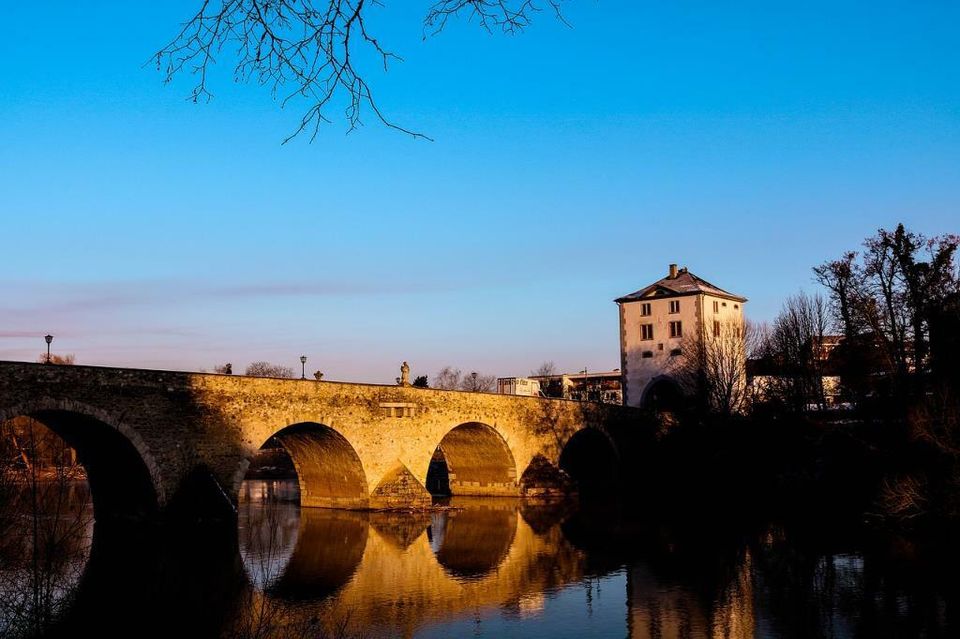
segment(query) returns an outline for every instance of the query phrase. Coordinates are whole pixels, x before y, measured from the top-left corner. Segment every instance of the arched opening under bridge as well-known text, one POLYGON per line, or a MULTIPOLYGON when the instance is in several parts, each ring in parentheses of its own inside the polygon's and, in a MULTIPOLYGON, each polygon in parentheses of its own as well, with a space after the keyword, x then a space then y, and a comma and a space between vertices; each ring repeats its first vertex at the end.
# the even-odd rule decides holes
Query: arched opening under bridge
POLYGON ((518 494, 516 464, 512 453, 501 435, 489 425, 478 422, 468 422, 457 426, 448 432, 440 442, 431 461, 427 476, 427 489, 434 495, 514 496, 518 494))
POLYGON ((609 437, 601 431, 593 428, 586 428, 577 432, 568 441, 561 452, 559 466, 574 482, 581 497, 593 498, 614 495, 619 489, 620 470, 619 457, 609 437))
POLYGON ((21 487, 27 485, 43 489, 34 491, 32 507, 46 507, 35 502, 39 498, 60 504, 70 503, 76 505, 82 494, 88 492, 93 508, 93 515, 97 521, 144 519, 155 515, 158 509, 158 494, 147 462, 132 441, 118 428, 90 415, 71 410, 45 408, 25 411, 0 423, 0 450, 4 466, 0 471, 21 487))
POLYGON ((141 528, 118 525, 124 522, 152 517, 158 510, 158 498, 150 471, 136 446, 120 430, 92 416, 72 410, 21 407, 0 413, 0 565, 4 576, 0 580, 0 628, 16 635, 46 634, 70 606, 79 585, 89 570, 95 527, 101 538, 112 530, 125 531, 141 528))
POLYGON ((298 501, 301 507, 345 508, 350 509, 366 508, 369 503, 368 485, 361 461, 353 446, 337 431, 323 424, 306 422, 284 427, 267 440, 247 471, 246 480, 241 489, 241 501, 248 500, 264 502, 285 501, 298 501), (290 485, 295 477, 296 486, 290 485))
POLYGON ((658 412, 675 412, 683 406, 684 394, 677 382, 666 376, 656 378, 649 383, 642 394, 641 404, 642 408, 658 412))

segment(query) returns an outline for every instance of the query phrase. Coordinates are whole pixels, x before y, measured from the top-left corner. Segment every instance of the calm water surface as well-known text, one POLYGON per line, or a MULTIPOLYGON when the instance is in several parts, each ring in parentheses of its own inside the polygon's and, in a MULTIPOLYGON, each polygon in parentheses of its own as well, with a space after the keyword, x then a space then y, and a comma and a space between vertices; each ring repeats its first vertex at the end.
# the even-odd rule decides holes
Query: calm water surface
POLYGON ((670 527, 632 523, 615 509, 591 510, 494 499, 452 499, 448 510, 427 514, 363 513, 297 509, 293 486, 251 481, 241 515, 240 544, 245 568, 256 588, 291 615, 302 614, 348 619, 351 627, 369 636, 464 637, 796 637, 960 636, 960 603, 947 556, 923 557, 922 549, 897 539, 871 537, 862 531, 836 531, 827 520, 795 531, 768 524, 744 531, 721 521, 670 527))
MULTIPOLYGON (((54 633, 96 632, 100 634, 267 637, 345 636, 390 637, 797 637, 960 636, 960 590, 954 585, 956 560, 949 552, 820 521, 798 528, 773 525, 735 526, 721 519, 673 526, 640 521, 617 510, 537 504, 507 499, 453 499, 431 513, 397 513, 299 509, 295 481, 246 481, 235 543, 226 535, 140 534, 88 528, 93 545, 76 544, 86 567, 58 586, 57 595, 67 602, 54 633)), ((8 585, 15 568, 9 560, 0 569, 8 585)), ((7 619, 5 634, 17 634, 7 619)))

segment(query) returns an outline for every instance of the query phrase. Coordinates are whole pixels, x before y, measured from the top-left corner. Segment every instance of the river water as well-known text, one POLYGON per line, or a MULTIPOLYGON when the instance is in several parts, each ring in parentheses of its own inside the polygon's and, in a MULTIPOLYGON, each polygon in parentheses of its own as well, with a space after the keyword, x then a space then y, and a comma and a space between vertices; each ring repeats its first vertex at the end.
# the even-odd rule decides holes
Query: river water
MULTIPOLYGON (((525 502, 513 499, 450 499, 427 513, 362 512, 298 508, 295 481, 248 481, 243 488, 236 542, 193 535, 172 542, 172 533, 125 534, 86 527, 89 544, 73 539, 64 552, 71 556, 50 597, 60 602, 48 621, 54 634, 273 637, 657 637, 960 637, 960 590, 954 584, 958 562, 947 550, 828 521, 810 521, 804 525, 736 524, 721 517, 670 524, 626 514, 621 509, 525 502)), ((0 605, 30 588, 31 578, 11 578, 25 567, 7 557, 0 569, 0 605)), ((11 606, 0 606, 0 635, 30 634, 30 628, 3 618, 11 606)))

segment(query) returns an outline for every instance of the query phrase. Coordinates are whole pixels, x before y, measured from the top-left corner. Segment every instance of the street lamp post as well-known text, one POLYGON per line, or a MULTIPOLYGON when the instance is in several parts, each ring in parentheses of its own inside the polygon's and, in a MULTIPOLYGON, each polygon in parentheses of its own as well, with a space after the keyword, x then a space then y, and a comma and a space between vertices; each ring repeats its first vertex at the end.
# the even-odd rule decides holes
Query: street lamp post
POLYGON ((302 366, 302 374, 301 379, 305 379, 305 364, 307 360, 307 357, 303 354, 300 358, 300 359, 302 366))
POLYGON ((44 338, 47 345, 46 363, 49 364, 51 363, 50 347, 54 337, 48 333, 44 338))

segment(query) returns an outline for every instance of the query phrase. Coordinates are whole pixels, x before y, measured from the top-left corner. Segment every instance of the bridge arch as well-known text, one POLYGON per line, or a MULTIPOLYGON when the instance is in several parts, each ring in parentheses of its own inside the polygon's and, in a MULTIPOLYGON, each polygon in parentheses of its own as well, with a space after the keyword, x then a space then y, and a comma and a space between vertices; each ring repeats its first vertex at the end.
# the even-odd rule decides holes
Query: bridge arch
POLYGON ((558 465, 574 482, 581 495, 590 497, 613 492, 618 489, 620 476, 620 457, 614 442, 608 433, 598 428, 588 427, 575 432, 566 442, 561 451, 558 465))
MULTIPOLYGON (((280 444, 290 456, 297 474, 300 491, 300 506, 307 507, 362 509, 369 505, 369 490, 365 471, 358 453, 343 435, 329 426, 315 422, 301 422, 284 427, 276 432, 263 443, 274 440, 280 444)), ((249 463, 243 465, 239 478, 241 482, 249 463)))
POLYGON ((42 424, 76 451, 78 461, 85 469, 93 503, 95 518, 101 522, 111 519, 141 519, 155 515, 166 500, 164 485, 158 465, 148 446, 137 432, 122 420, 101 409, 71 400, 42 399, 0 409, 0 425, 20 416, 30 418, 42 424))
POLYGON ((459 424, 447 432, 436 447, 427 475, 427 488, 432 494, 489 496, 498 495, 517 495, 517 469, 514 455, 503 436, 489 424, 473 421, 459 424))
POLYGON ((640 406, 645 409, 657 411, 675 411, 681 407, 684 395, 682 388, 675 379, 667 375, 659 375, 650 380, 642 392, 640 406))

